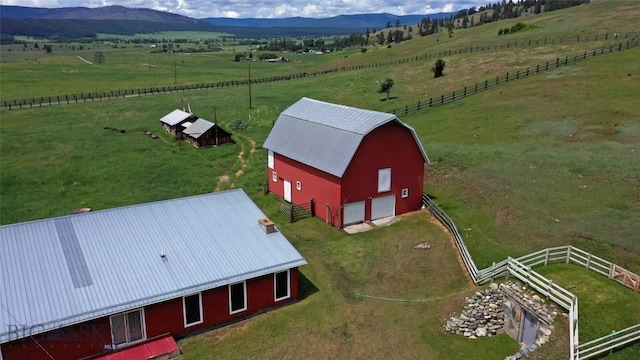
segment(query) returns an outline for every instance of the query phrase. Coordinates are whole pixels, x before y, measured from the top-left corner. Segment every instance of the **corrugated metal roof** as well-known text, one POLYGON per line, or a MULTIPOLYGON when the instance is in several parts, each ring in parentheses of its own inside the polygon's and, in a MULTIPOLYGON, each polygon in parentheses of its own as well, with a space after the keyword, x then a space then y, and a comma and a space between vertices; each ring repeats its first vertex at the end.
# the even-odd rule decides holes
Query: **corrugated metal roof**
POLYGON ((241 189, 214 193, 10 225, 0 226, 0 344, 14 339, 20 334, 11 331, 24 326, 41 332, 200 291, 306 264, 305 260, 280 232, 266 234, 259 225, 258 220, 266 216, 241 189), (163 250, 166 255, 166 261, 159 255, 163 250), (61 234, 69 238, 61 240, 61 234))
POLYGON ((374 129, 391 121, 395 121, 410 130, 426 162, 430 162, 413 128, 403 123, 393 114, 361 109, 319 101, 307 98, 303 98, 281 113, 263 146, 268 149, 338 177, 342 177, 353 157, 363 138, 374 129))
POLYGON ((173 126, 190 117, 194 115, 191 114, 182 110, 176 109, 170 113, 161 118, 160 121, 171 126, 173 126))
POLYGON ((201 118, 200 118, 185 129, 184 133, 193 137, 198 138, 207 131, 212 128, 215 124, 201 118))

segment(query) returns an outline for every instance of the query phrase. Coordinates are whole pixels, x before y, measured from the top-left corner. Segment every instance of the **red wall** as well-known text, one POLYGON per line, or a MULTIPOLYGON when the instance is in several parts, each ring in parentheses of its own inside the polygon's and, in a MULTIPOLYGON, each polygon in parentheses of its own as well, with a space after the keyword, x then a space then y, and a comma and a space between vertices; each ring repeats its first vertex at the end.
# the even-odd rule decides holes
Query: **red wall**
POLYGON ((269 191, 280 197, 284 197, 284 179, 292 182, 292 203, 297 204, 308 203, 312 197, 315 201, 315 210, 316 216, 326 221, 326 203, 330 204, 339 211, 339 218, 335 217, 329 222, 338 227, 342 227, 342 204, 365 200, 365 220, 371 220, 371 198, 396 194, 396 215, 420 209, 422 200, 424 173, 424 159, 409 129, 395 122, 390 122, 374 130, 365 136, 342 179, 276 153, 274 157, 274 169, 268 169, 269 191), (391 168, 391 192, 377 193, 378 169, 391 168), (405 198, 400 197, 403 188, 409 188, 409 196, 405 198), (277 171, 278 181, 273 183, 272 170, 277 171), (302 181, 302 191, 296 190, 296 181, 302 181))
POLYGON ((424 159, 410 131, 403 126, 395 122, 390 122, 374 130, 364 138, 342 179, 342 203, 348 203, 365 200, 365 220, 371 220, 371 199, 396 194, 396 215, 420 209, 422 200, 424 173, 424 159), (377 189, 378 181, 378 169, 391 168, 391 191, 378 193, 377 189), (403 188, 409 188, 409 196, 405 198, 400 197, 403 188))
MULTIPOLYGON (((292 268, 290 272, 291 297, 277 302, 274 301, 274 278, 273 274, 247 280, 247 310, 237 314, 229 315, 228 285, 202 292, 203 323, 185 328, 184 324, 183 305, 182 297, 146 307, 144 311, 147 339, 168 333, 175 337, 185 336, 192 332, 209 328, 243 318, 265 309, 284 305, 298 298, 298 285, 299 273, 297 268, 292 268)), ((110 324, 109 317, 103 317, 92 321, 33 336, 55 359, 76 359, 103 353, 104 347, 111 344, 110 324)), ((24 338, 0 345, 4 360, 33 360, 37 359, 50 360, 49 356, 30 338, 24 338)))
POLYGON ((291 182, 292 203, 297 204, 309 203, 313 197, 315 204, 315 215, 323 220, 327 221, 327 214, 326 205, 331 203, 336 210, 335 215, 330 221, 335 226, 339 226, 339 222, 340 184, 341 179, 337 177, 292 159, 286 157, 276 153, 274 156, 274 169, 268 169, 269 191, 280 197, 284 197, 284 179, 291 182), (276 171, 278 176, 278 182, 273 182, 272 175, 272 171, 276 171), (297 180, 301 182, 301 190, 297 190, 296 185, 297 180))

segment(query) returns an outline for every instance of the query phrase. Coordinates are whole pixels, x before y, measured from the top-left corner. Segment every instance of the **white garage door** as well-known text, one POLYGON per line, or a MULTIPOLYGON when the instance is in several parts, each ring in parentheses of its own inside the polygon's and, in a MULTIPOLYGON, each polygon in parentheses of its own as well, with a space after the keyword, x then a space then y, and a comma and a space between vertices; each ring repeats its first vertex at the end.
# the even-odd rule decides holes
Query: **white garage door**
POLYGON ((359 202, 349 203, 344 205, 344 219, 343 223, 345 225, 362 222, 364 221, 365 205, 364 200, 359 202))
POLYGON ((374 220, 395 215, 395 195, 391 195, 389 196, 381 197, 372 199, 371 219, 374 220))

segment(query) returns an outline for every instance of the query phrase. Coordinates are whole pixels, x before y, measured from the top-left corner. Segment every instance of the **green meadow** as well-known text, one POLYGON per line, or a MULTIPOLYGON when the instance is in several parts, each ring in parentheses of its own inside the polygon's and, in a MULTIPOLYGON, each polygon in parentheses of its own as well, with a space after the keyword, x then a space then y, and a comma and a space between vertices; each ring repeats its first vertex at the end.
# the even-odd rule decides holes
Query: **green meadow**
MULTIPOLYGON (((371 45, 364 54, 360 49, 348 49, 321 55, 283 53, 288 63, 233 62, 234 52, 251 50, 236 46, 210 53, 151 53, 149 48, 127 44, 113 48, 100 42, 85 44, 53 44, 53 54, 23 46, 1 46, 0 93, 1 100, 237 80, 266 77, 385 62, 469 47, 494 46, 510 42, 593 35, 590 41, 555 42, 533 46, 513 46, 443 57, 446 75, 434 80, 431 68, 436 59, 401 63, 269 83, 83 103, 0 111, 0 223, 6 224, 64 215, 73 209, 87 207, 97 210, 233 188, 243 188, 310 263, 302 268, 301 299, 295 304, 180 341, 184 359, 242 358, 463 359, 503 359, 519 350, 517 342, 504 335, 474 341, 442 332, 446 318, 461 311, 465 298, 478 290, 467 278, 449 238, 422 210, 403 217, 397 224, 352 236, 311 218, 291 224, 277 211, 277 198, 263 193, 267 153, 261 146, 281 111, 303 97, 387 112, 528 67, 621 42, 611 38, 594 40, 595 34, 638 32, 639 1, 593 1, 588 5, 454 31, 452 38, 443 33, 387 46, 371 45), (198 150, 162 131, 159 118, 188 104, 197 116, 216 122, 233 133, 235 144, 198 150), (508 36, 497 36, 498 30, 521 21, 538 27, 508 36), (385 101, 375 80, 394 79, 390 100, 385 101), (89 64, 78 57, 91 62, 96 51, 104 52, 105 65, 89 64), (414 244, 430 242, 433 248, 416 250, 414 244), (232 129, 238 120, 248 125, 247 129, 232 129), (151 140, 143 131, 154 131, 160 138, 151 140), (104 127, 124 129, 124 134, 104 127)), ((516 257, 548 247, 571 244, 640 274, 640 108, 637 95, 640 88, 640 47, 601 56, 501 85, 450 104, 399 118, 415 128, 432 163, 426 166, 424 189, 454 221, 480 269, 509 256, 516 257)), ((538 271, 579 295, 581 343, 640 322, 640 296, 599 275, 570 265, 555 265, 538 271)), ((566 359, 568 355, 568 324, 559 316, 550 344, 530 355, 535 359, 566 359)), ((638 343, 607 358, 634 359, 640 355, 638 343)))

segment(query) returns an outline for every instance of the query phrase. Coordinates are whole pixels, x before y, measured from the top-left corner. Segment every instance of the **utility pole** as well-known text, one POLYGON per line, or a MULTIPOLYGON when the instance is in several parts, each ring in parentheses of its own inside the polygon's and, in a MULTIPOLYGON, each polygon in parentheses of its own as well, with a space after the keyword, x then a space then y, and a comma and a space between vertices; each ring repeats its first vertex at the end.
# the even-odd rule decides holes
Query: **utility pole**
POLYGON ((251 110, 252 106, 252 102, 251 85, 251 76, 250 65, 250 61, 248 64, 248 79, 249 97, 249 107, 251 110))

